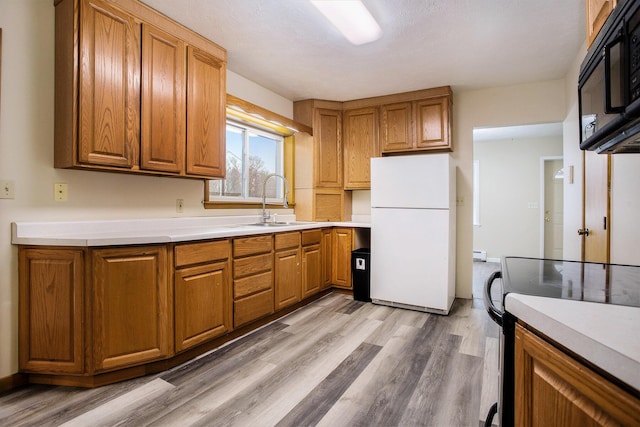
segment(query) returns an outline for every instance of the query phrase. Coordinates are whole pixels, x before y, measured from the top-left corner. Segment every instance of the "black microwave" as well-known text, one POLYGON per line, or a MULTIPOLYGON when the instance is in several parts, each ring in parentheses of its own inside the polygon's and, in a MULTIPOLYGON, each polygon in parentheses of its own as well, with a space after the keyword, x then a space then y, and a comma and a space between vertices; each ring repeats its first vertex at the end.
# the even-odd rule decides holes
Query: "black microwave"
POLYGON ((578 84, 580 135, 580 149, 591 150, 604 154, 625 153, 640 153, 640 0, 621 0, 608 18, 588 52, 580 68, 578 84))

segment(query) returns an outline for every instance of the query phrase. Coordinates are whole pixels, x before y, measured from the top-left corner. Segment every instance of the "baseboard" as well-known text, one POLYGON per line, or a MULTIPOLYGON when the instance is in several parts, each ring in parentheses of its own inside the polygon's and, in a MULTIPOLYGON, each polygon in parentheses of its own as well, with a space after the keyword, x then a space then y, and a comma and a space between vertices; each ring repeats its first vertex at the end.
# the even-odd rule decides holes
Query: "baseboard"
POLYGON ((16 373, 8 377, 0 378, 0 393, 28 384, 28 378, 26 374, 16 373))
POLYGON ((486 262, 496 263, 500 263, 501 262, 501 258, 496 258, 488 257, 486 260, 486 262))

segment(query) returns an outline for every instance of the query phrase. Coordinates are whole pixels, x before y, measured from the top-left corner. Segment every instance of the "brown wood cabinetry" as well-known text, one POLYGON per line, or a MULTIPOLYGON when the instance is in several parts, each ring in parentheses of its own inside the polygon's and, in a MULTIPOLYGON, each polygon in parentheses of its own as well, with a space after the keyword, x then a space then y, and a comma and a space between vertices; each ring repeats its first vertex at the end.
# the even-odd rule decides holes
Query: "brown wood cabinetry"
POLYGON ((55 167, 87 169, 188 177, 224 177, 225 140, 224 135, 226 84, 226 50, 181 26, 136 0, 56 0, 55 123, 55 167))
POLYGON ((636 426, 640 425, 640 399, 630 394, 535 334, 525 329, 521 325, 516 325, 515 354, 515 388, 515 425, 526 427, 531 426, 596 426, 613 425, 636 426))
POLYGON ((232 316, 231 277, 231 242, 227 240, 219 241, 176 245, 174 250, 175 268, 174 281, 175 351, 179 352, 225 334, 233 329, 232 316))
POLYGON ((413 125, 412 102, 402 102, 400 103, 381 105, 381 121, 380 128, 381 148, 382 152, 399 151, 411 150, 413 146, 414 135, 413 125))
POLYGON ((275 249, 276 249, 274 262, 275 290, 275 309, 277 310, 293 304, 299 302, 301 298, 300 262, 301 258, 300 246, 301 242, 301 232, 292 232, 290 233, 280 233, 275 235, 275 249))
POLYGON ((26 249, 21 247, 19 253, 19 367, 21 371, 73 374, 82 374, 85 369, 85 327, 87 323, 84 318, 84 251, 79 249, 64 249, 30 248, 26 249))
POLYGON ((97 372, 141 363, 164 358, 170 355, 172 326, 172 296, 169 285, 166 246, 149 246, 147 247, 113 248, 91 250, 92 268, 92 287, 90 291, 90 297, 93 303, 91 311, 94 365, 97 372))
POLYGON ((274 312, 273 247, 273 235, 268 235, 234 239, 233 244, 233 283, 234 329, 245 324, 274 312))
POLYGON ((332 284, 337 287, 347 289, 352 289, 351 278, 351 252, 353 248, 353 230, 349 228, 334 228, 332 234, 332 284))
POLYGON ((438 150, 445 151, 452 151, 451 126, 451 94, 414 101, 390 104, 381 106, 381 137, 382 141, 381 148, 383 153, 438 150))
POLYGON ((185 42, 148 24, 142 24, 142 114, 140 164, 141 169, 178 173, 184 172, 185 133, 186 95, 185 84, 186 74, 185 57, 186 53, 185 42))
POLYGON ((315 186, 321 188, 342 188, 343 177, 342 150, 342 112, 338 110, 319 109, 315 109, 313 123, 315 148, 314 152, 314 156, 316 164, 315 171, 315 186))
POLYGON ((325 289, 330 287, 332 283, 332 235, 333 233, 331 228, 327 228, 322 230, 322 243, 321 241, 322 249, 322 288, 325 289))
POLYGON ((369 107, 360 109, 348 110, 343 113, 344 143, 344 189, 369 189, 371 185, 370 170, 370 159, 374 157, 380 157, 380 152, 378 134, 379 124, 377 107, 369 107))
POLYGON ((310 230, 302 232, 302 298, 308 297, 320 291, 323 287, 322 264, 322 230, 310 230))
POLYGON ((606 20, 617 4, 619 0, 586 0, 587 35, 587 49, 589 48, 597 36, 604 24, 606 20))

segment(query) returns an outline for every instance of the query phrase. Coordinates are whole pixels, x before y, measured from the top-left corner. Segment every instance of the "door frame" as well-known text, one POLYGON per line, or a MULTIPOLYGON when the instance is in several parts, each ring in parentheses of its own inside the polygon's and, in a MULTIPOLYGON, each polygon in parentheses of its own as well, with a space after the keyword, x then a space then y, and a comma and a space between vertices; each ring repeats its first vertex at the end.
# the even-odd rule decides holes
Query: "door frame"
MULTIPOLYGON (((563 160, 563 168, 567 166, 564 165, 564 156, 542 156, 540 159, 540 172, 539 176, 540 182, 539 225, 539 254, 540 258, 544 258, 544 233, 545 223, 544 219, 546 182, 545 184, 545 162, 559 160, 563 160)), ((563 180, 563 191, 566 184, 566 180, 563 180)), ((564 205, 563 210, 564 212, 564 205)))

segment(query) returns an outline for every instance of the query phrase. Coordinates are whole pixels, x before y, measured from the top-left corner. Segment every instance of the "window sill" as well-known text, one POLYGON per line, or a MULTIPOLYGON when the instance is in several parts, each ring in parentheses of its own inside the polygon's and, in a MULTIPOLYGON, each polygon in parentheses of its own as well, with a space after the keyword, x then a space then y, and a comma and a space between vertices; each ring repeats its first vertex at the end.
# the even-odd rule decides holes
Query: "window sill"
MULTIPOLYGON (((203 204, 205 209, 262 209, 262 202, 243 202, 235 201, 231 202, 221 201, 204 201, 203 204)), ((264 206, 268 209, 286 209, 280 204, 272 204, 268 203, 264 206)), ((295 209, 295 204, 290 202, 287 209, 295 209)))

